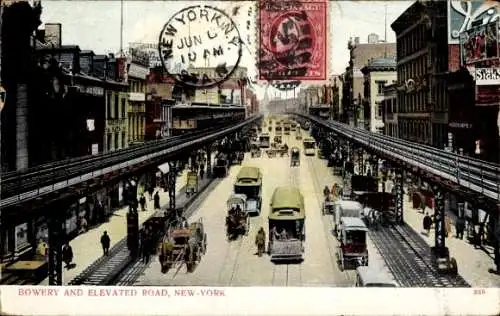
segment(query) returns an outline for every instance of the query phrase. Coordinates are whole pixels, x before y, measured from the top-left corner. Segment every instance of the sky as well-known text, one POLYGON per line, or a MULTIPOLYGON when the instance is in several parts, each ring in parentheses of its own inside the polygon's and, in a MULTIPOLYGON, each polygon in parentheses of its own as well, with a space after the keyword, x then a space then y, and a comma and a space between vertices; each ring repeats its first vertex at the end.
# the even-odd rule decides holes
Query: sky
MULTIPOLYGON (((255 1, 155 1, 145 0, 141 1, 125 0, 123 11, 123 47, 127 47, 129 42, 135 42, 158 43, 160 33, 165 23, 177 12, 188 6, 200 4, 208 4, 218 8, 229 14, 235 23, 244 42, 243 53, 240 65, 248 68, 250 78, 256 75, 255 62, 256 42, 255 1), (235 7, 239 7, 238 11, 233 15, 235 7)), ((43 11, 42 16, 42 23, 62 23, 62 43, 68 45, 79 45, 81 49, 89 49, 98 54, 118 52, 120 48, 120 1, 116 0, 82 1, 42 0, 43 11)), ((361 43, 367 42, 367 36, 371 33, 379 33, 380 39, 384 39, 384 33, 386 28, 388 42, 395 42, 395 35, 389 25, 415 1, 345 1, 329 1, 330 36, 329 43, 330 75, 342 73, 347 65, 349 58, 347 43, 350 37, 360 37, 361 43), (385 11, 387 14, 387 29, 384 22, 385 11)), ((190 32, 204 32, 204 23, 198 23, 190 32)), ((258 87, 258 95, 262 96, 264 87, 258 87)), ((284 93, 279 93, 280 97, 285 97, 284 93)))

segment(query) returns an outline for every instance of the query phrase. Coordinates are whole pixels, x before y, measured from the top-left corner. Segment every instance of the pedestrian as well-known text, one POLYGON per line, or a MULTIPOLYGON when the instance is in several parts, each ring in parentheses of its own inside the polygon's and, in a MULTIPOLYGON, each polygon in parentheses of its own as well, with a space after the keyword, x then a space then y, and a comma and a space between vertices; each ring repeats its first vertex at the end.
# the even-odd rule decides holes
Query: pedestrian
POLYGON ((202 163, 200 166, 200 179, 203 179, 204 178, 205 168, 204 164, 202 163))
POLYGON ((150 202, 152 199, 153 201, 153 196, 154 188, 151 184, 148 189, 149 197, 150 202))
POLYGON ((141 209, 142 211, 146 211, 146 199, 144 195, 145 194, 141 194, 141 196, 139 200, 140 206, 141 204, 141 209))
POLYGON ((150 234, 148 228, 144 229, 141 238, 141 248, 142 260, 144 264, 148 264, 150 260, 150 255, 151 251, 150 246, 150 234))
POLYGON ((66 265, 65 267, 66 269, 70 269, 71 263, 73 259, 73 252, 71 247, 68 242, 64 245, 62 252, 62 257, 63 261, 66 265))
POLYGON ((154 195, 154 207, 155 211, 157 209, 161 209, 160 204, 160 198, 159 193, 157 190, 156 193, 154 195))
POLYGON ((447 238, 451 232, 451 218, 449 216, 445 216, 445 234, 447 238))
POLYGON ((462 217, 458 217, 456 223, 455 222, 456 228, 456 238, 461 239, 463 239, 463 236, 465 228, 465 219, 462 217))
POLYGON ((427 211, 423 219, 423 228, 427 235, 428 236, 429 236, 432 223, 432 219, 429 215, 427 211))
POLYGON ((103 250, 103 255, 107 256, 109 253, 110 242, 110 238, 107 233, 107 231, 104 231, 103 235, 101 236, 101 240, 100 240, 103 250))
POLYGON ((79 233, 85 233, 87 230, 88 224, 86 218, 83 216, 82 215, 80 222, 80 229, 79 233))

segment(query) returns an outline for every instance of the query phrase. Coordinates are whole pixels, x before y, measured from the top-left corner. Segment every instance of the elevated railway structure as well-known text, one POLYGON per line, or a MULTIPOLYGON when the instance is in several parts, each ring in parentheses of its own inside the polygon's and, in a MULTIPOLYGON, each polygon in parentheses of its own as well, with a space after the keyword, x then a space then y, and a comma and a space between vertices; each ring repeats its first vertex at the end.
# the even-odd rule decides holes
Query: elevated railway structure
MULTIPOLYGON (((209 158, 216 144, 219 140, 228 143, 239 140, 238 134, 245 133, 249 126, 260 120, 261 115, 255 115, 243 120, 206 129, 187 134, 149 142, 142 146, 138 146, 110 153, 58 162, 2 175, 1 187, 2 199, 0 199, 2 240, 13 234, 16 225, 28 222, 28 235, 34 235, 33 219, 42 215, 48 222, 48 255, 49 285, 61 285, 62 257, 61 251, 62 245, 68 238, 63 230, 66 212, 70 204, 103 187, 124 179, 128 187, 123 199, 133 210, 137 191, 137 175, 162 167, 166 170, 170 201, 170 209, 175 209, 175 184, 178 166, 195 151, 204 147, 209 158)), ((138 217, 131 212, 128 217, 128 233, 138 237, 138 217)), ((207 174, 211 172, 207 164, 207 174)), ((37 246, 32 244, 30 250, 37 246)))
POLYGON ((343 140, 344 144, 337 143, 340 149, 347 153, 348 159, 352 162, 356 161, 355 156, 360 157, 357 161, 360 170, 364 170, 364 164, 368 162, 363 158, 366 152, 376 158, 369 161, 372 170, 379 174, 380 158, 389 161, 395 174, 396 212, 397 222, 403 223, 403 200, 405 177, 413 176, 430 184, 434 202, 433 206, 435 213, 435 246, 432 250, 436 259, 448 256, 448 251, 445 244, 445 212, 449 205, 449 193, 456 194, 462 200, 458 203, 460 210, 459 218, 465 216, 463 208, 464 202, 468 202, 476 211, 480 208, 486 211, 493 226, 492 230, 495 234, 494 243, 494 255, 498 273, 500 269, 499 235, 500 227, 499 219, 500 207, 500 165, 483 161, 416 143, 384 135, 374 133, 338 122, 325 120, 317 116, 298 112, 291 112, 300 121, 311 123, 319 131, 320 139, 326 139, 331 135, 343 140))

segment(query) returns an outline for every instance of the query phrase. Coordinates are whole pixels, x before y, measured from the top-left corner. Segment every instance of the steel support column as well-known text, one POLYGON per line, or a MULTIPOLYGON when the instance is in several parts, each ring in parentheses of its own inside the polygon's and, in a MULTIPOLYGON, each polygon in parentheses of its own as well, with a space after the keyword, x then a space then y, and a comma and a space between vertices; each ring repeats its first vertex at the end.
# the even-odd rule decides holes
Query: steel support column
POLYGON ((492 220, 494 224, 494 259, 496 267, 496 271, 495 272, 496 274, 500 274, 500 218, 499 214, 500 210, 500 203, 495 206, 497 207, 492 210, 492 218, 489 220, 492 220))
POLYGON ((365 175, 364 168, 364 152, 363 148, 359 148, 357 152, 358 158, 358 162, 359 174, 361 175, 365 175))
POLYGON ((52 213, 48 219, 48 228, 49 232, 48 237, 48 269, 49 285, 55 286, 53 285, 59 286, 63 285, 62 274, 62 248, 65 237, 63 229, 63 218, 66 211, 65 205, 62 202, 58 202, 51 205, 52 213))
POLYGON ((404 214, 403 209, 404 195, 403 188, 404 178, 402 170, 398 168, 397 170, 396 168, 395 184, 396 200, 396 222, 400 224, 404 224, 404 214))
POLYGON ((176 208, 176 185, 177 171, 177 167, 175 163, 171 162, 169 162, 169 171, 167 177, 168 185, 169 205, 169 209, 173 212, 176 208))
POLYGON ((445 196, 439 188, 434 188, 435 198, 435 214, 434 212, 435 218, 435 250, 439 252, 443 251, 446 247, 445 242, 446 233, 445 228, 445 196))
POLYGON ((211 177, 212 172, 211 167, 212 145, 208 145, 207 147, 206 145, 206 171, 207 177, 211 177))

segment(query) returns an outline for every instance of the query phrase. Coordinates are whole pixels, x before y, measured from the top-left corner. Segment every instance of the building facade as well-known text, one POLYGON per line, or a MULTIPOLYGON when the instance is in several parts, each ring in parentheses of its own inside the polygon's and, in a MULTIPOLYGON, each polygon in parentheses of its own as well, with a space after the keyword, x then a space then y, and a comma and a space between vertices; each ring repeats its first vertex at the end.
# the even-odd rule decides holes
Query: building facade
POLYGON ((388 43, 379 40, 375 34, 370 34, 368 43, 361 43, 358 36, 348 42, 348 48, 350 52, 350 57, 349 64, 343 76, 343 93, 342 103, 343 111, 347 117, 347 121, 352 125, 364 126, 364 117, 362 103, 364 88, 364 76, 361 70, 367 63, 370 59, 388 56, 396 56, 396 43, 388 43))
POLYGON ((395 31, 397 40, 397 75, 398 79, 397 86, 398 95, 397 99, 398 109, 398 133, 401 138, 434 146, 443 149, 447 138, 447 125, 448 121, 447 112, 447 98, 446 83, 440 76, 448 70, 448 55, 441 52, 447 51, 447 35, 446 2, 427 2, 417 1, 392 23, 391 27, 395 31))
POLYGON ((381 102, 382 110, 382 118, 384 125, 384 134, 388 136, 395 137, 399 137, 398 132, 398 119, 397 96, 396 85, 395 83, 384 86, 383 91, 383 98, 381 102))
POLYGON ((126 148, 128 147, 128 91, 129 87, 126 81, 126 59, 122 57, 116 59, 114 55, 110 55, 108 63, 107 62, 108 71, 106 80, 112 80, 120 83, 106 90, 106 118, 104 142, 105 152, 113 151, 126 148))
POLYGON ((132 59, 128 66, 128 71, 127 75, 129 88, 128 93, 128 106, 127 110, 128 114, 128 139, 129 145, 134 145, 144 143, 145 139, 146 121, 146 104, 147 82, 147 77, 149 74, 149 68, 136 62, 132 59))
POLYGON ((372 132, 383 133, 384 129, 382 100, 384 100, 384 87, 388 84, 392 84, 396 82, 396 57, 387 57, 385 58, 376 58, 369 60, 366 66, 360 69, 364 76, 364 97, 362 102, 364 115, 365 129, 369 130, 372 132))

